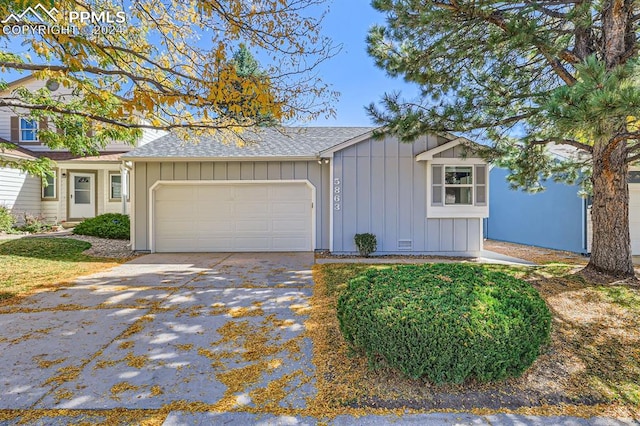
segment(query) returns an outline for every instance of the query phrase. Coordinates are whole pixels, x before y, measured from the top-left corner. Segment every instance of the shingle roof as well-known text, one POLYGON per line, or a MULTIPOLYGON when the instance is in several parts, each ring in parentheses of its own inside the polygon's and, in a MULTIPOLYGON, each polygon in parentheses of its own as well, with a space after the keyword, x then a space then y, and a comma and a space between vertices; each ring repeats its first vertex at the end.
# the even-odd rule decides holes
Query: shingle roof
POLYGON ((241 146, 232 140, 224 141, 223 137, 202 137, 195 141, 185 141, 173 134, 168 134, 137 148, 122 156, 123 159, 130 158, 186 158, 234 158, 238 159, 251 158, 279 158, 314 157, 324 150, 376 129, 372 127, 306 127, 302 128, 284 127, 276 129, 261 129, 256 132, 248 130, 239 136, 248 142, 241 146))
POLYGON ((4 146, 0 148, 0 154, 9 157, 31 160, 36 158, 36 154, 28 149, 21 147, 4 139, 0 138, 0 142, 4 146))

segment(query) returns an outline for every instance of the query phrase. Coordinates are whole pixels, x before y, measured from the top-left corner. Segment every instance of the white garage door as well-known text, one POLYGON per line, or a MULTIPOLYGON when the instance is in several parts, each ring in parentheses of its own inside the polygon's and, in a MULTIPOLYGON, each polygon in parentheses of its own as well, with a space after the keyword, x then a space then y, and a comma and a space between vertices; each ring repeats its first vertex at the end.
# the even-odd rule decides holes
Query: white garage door
POLYGON ((629 190, 630 200, 629 207, 630 227, 630 231, 632 251, 633 255, 640 255, 640 184, 629 184, 629 190))
POLYGON ((312 192, 310 187, 303 182, 281 182, 253 183, 160 184, 155 190, 154 204, 154 244, 156 252, 261 251, 312 251, 312 192))

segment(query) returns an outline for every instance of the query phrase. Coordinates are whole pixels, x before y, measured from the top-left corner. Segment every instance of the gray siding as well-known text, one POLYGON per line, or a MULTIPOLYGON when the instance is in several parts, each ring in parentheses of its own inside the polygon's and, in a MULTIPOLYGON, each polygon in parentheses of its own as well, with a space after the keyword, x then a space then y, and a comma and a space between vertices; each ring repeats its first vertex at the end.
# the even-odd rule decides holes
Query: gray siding
POLYGON ((149 250, 148 225, 149 190, 153 184, 160 180, 290 180, 294 179, 309 180, 316 190, 316 249, 329 249, 329 210, 327 206, 330 201, 328 189, 330 185, 329 178, 329 164, 321 165, 313 161, 294 161, 252 162, 246 162, 159 162, 135 163, 134 215, 135 227, 135 250, 149 250))
POLYGON ((440 153, 434 155, 434 158, 459 158, 463 156, 464 151, 464 147, 463 147, 459 145, 452 148, 446 150, 440 153))
MULTIPOLYGON (((426 180, 427 162, 415 160, 415 156, 444 142, 441 138, 426 136, 411 144, 399 143, 396 138, 388 137, 380 141, 366 140, 336 153, 334 157, 334 180, 333 191, 340 193, 339 209, 332 203, 334 217, 333 228, 333 251, 337 253, 355 253, 354 234, 370 232, 378 237, 378 254, 408 252, 459 255, 477 255, 481 249, 482 224, 479 218, 455 218, 427 219, 426 180)), ((445 155, 460 156, 456 148, 444 152, 445 155)))

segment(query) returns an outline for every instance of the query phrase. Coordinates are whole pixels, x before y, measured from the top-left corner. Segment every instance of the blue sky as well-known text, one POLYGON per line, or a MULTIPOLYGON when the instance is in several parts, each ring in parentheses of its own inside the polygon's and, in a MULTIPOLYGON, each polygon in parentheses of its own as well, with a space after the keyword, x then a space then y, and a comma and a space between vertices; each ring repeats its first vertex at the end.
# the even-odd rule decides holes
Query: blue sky
POLYGON ((324 33, 333 39, 336 44, 343 44, 343 50, 338 56, 331 59, 322 66, 320 74, 324 81, 332 85, 333 89, 341 93, 339 100, 335 105, 336 118, 316 120, 313 124, 324 126, 371 126, 372 122, 363 108, 372 102, 377 102, 385 92, 400 91, 404 94, 416 94, 416 88, 407 84, 401 79, 396 79, 386 76, 385 72, 375 66, 373 59, 367 55, 365 39, 369 28, 374 24, 384 24, 384 15, 373 9, 370 4, 370 0, 334 0, 330 5, 330 11, 324 23, 324 33))

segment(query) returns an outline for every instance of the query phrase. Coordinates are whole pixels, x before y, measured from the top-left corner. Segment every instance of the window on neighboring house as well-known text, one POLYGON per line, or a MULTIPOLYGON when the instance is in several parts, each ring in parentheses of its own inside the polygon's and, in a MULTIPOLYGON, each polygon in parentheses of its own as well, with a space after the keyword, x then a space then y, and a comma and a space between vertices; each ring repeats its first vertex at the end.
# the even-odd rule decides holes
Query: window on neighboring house
POLYGON ((42 189, 42 199, 57 199, 56 182, 56 172, 54 171, 52 176, 47 176, 43 182, 42 189), (46 186, 45 184, 46 181, 46 186))
POLYGON ((109 187, 110 195, 110 201, 118 201, 122 199, 122 183, 123 179, 121 174, 117 173, 111 173, 109 181, 110 181, 110 189, 109 187))
POLYGON ((34 119, 20 118, 19 130, 20 138, 20 142, 38 142, 38 122, 34 119))
POLYGON ((487 204, 486 195, 487 191, 486 178, 486 165, 466 165, 462 166, 456 165, 442 165, 434 164, 432 167, 432 195, 431 204, 435 206, 469 206, 474 205, 481 206, 487 204))

